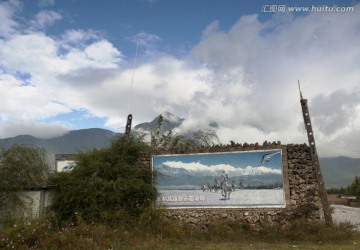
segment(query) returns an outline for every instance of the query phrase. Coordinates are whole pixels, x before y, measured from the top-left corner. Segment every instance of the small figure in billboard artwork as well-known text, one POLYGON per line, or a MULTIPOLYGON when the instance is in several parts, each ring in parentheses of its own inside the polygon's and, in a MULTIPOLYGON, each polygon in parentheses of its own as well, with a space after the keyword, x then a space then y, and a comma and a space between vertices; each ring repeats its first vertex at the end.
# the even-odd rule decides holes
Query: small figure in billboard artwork
POLYGON ((222 196, 226 199, 230 199, 231 188, 229 186, 227 182, 228 180, 228 176, 224 170, 220 178, 221 182, 220 181, 221 188, 221 192, 222 196))
POLYGON ((211 185, 211 181, 209 179, 207 183, 208 191, 211 192, 213 188, 213 186, 211 185))
POLYGON ((239 189, 244 189, 245 188, 244 185, 243 180, 240 180, 239 183, 239 189))
POLYGON ((219 181, 216 177, 214 180, 214 191, 217 193, 220 188, 221 190, 221 186, 219 181))
POLYGON ((235 192, 236 188, 235 180, 233 180, 231 186, 232 192, 235 192))
POLYGON ((206 188, 205 183, 205 181, 202 181, 201 188, 201 190, 205 192, 206 188))
POLYGON ((221 185, 225 182, 227 182, 228 178, 228 176, 225 171, 223 171, 220 177, 221 181, 221 185))

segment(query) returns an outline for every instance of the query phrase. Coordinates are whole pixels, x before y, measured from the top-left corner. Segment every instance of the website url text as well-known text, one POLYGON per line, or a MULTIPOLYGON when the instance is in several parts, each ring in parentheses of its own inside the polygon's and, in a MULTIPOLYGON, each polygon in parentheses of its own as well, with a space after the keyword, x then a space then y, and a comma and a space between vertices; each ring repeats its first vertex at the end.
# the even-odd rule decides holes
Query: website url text
POLYGON ((276 5, 262 5, 262 7, 261 12, 266 13, 288 12, 353 12, 355 8, 351 6, 347 7, 343 6, 344 7, 334 6, 325 6, 327 5, 317 6, 314 5, 310 6, 296 6, 276 5))

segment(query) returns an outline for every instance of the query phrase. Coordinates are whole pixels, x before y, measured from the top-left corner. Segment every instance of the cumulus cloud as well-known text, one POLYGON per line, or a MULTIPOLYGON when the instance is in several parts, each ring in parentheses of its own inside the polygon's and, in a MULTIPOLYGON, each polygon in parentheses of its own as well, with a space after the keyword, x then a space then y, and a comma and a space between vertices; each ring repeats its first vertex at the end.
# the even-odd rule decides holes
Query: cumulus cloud
POLYGON ((128 39, 134 43, 138 45, 136 46, 142 47, 143 51, 143 56, 148 57, 153 56, 151 55, 156 54, 156 47, 157 43, 161 41, 161 39, 158 35, 152 34, 145 32, 141 32, 137 34, 128 39))
POLYGON ((36 15, 35 19, 31 21, 31 24, 34 29, 43 29, 47 27, 47 26, 51 26, 53 24, 57 21, 62 19, 62 17, 59 13, 52 11, 41 11, 36 15))
POLYGON ((59 46, 63 46, 61 47, 66 50, 66 51, 74 47, 82 48, 86 46, 89 43, 94 40, 96 41, 99 37, 101 32, 97 32, 93 30, 86 30, 76 29, 69 29, 64 31, 61 35, 61 40, 60 38, 59 46))
POLYGON ((4 37, 5 38, 6 38, 12 35, 20 25, 14 19, 17 12, 21 10, 21 5, 20 1, 14 0, 10 1, 4 2, 0 2, 0 22, 2 26, 0 30, 0 38, 4 37))
POLYGON ((35 121, 80 109, 90 110, 82 100, 77 98, 83 98, 77 91, 88 81, 97 81, 97 84, 101 84, 110 69, 117 68, 122 59, 122 54, 111 43, 92 31, 65 31, 69 36, 65 40, 61 34, 59 39, 47 35, 43 32, 36 29, 42 29, 56 21, 61 19, 61 15, 51 11, 45 11, 38 13, 28 26, 21 25, 14 20, 14 14, 19 8, 17 0, 0 4, 0 15, 8 29, 0 43, 0 96, 2 103, 0 109, 1 137, 8 137, 20 133, 28 133, 42 137, 40 131, 48 129, 49 133, 43 132, 45 136, 61 134, 67 129, 65 125, 53 124, 46 126, 35 121), (80 40, 84 43, 74 43, 80 40))
MULTIPOLYGON (((303 92, 309 100, 310 112, 314 107, 313 118, 314 134, 320 138, 329 138, 324 141, 318 140, 320 155, 334 155, 336 150, 328 151, 330 146, 339 150, 339 145, 347 145, 349 149, 346 154, 356 156, 350 148, 357 145, 345 138, 346 133, 355 132, 354 126, 359 117, 357 110, 359 105, 358 84, 360 77, 360 46, 354 42, 360 38, 359 26, 360 18, 358 14, 360 5, 356 5, 354 12, 341 15, 334 13, 314 13, 304 16, 275 15, 270 21, 260 22, 257 15, 242 16, 237 23, 227 31, 219 30, 216 22, 209 25, 205 30, 201 42, 193 48, 192 54, 207 65, 213 76, 212 84, 214 89, 207 99, 195 100, 193 107, 199 106, 192 110, 191 118, 197 120, 215 120, 219 124, 218 135, 224 141, 232 140, 256 142, 279 139, 285 143, 305 141, 297 84, 297 79, 300 79, 303 92), (232 85, 239 93, 228 89, 232 85), (202 113, 201 118, 196 114, 202 113)), ((188 123, 197 124, 197 122, 187 121, 188 123)))
POLYGON ((210 172, 214 174, 222 173, 224 171, 229 174, 234 175, 252 175, 261 174, 281 174, 281 169, 272 169, 268 167, 262 166, 255 167, 251 166, 248 166, 244 168, 237 167, 227 164, 222 164, 210 165, 210 166, 202 164, 198 162, 185 163, 180 161, 167 161, 162 163, 163 165, 173 168, 185 169, 190 172, 200 172, 205 175, 210 172))
POLYGON ((50 123, 52 124, 34 122, 27 120, 21 120, 15 121, 14 120, 5 123, 3 126, 0 126, 0 132, 1 138, 8 138, 26 134, 27 135, 31 135, 37 138, 46 139, 64 135, 64 134, 68 133, 69 129, 65 128, 62 123, 50 123), (6 135, 6 137, 3 136, 6 135))
MULTIPOLYGON (((313 13, 295 16, 290 13, 279 13, 267 21, 261 21, 257 15, 242 16, 229 30, 220 30, 220 21, 214 21, 204 28, 201 39, 186 57, 180 58, 159 51, 158 44, 162 38, 144 31, 129 39, 135 43, 139 42, 139 62, 136 66, 133 88, 129 90, 133 72, 133 62, 100 32, 93 30, 69 29, 57 35, 48 35, 45 28, 62 21, 60 13, 48 11, 39 12, 27 24, 21 23, 15 17, 21 10, 21 2, 13 0, 0 3, 0 20, 2 24, 0 31, 0 97, 2 104, 0 108, 1 136, 11 135, 8 124, 13 120, 19 120, 24 124, 77 110, 84 110, 93 116, 105 118, 104 125, 120 131, 125 125, 127 115, 129 111, 134 115, 134 124, 151 120, 157 115, 169 111, 186 119, 179 131, 207 127, 214 122, 218 125, 216 133, 224 144, 231 140, 241 142, 281 141, 285 143, 304 143, 306 139, 299 100, 297 81, 300 78, 302 93, 308 100, 320 156, 342 155, 360 157, 358 144, 360 121, 359 81, 360 77, 360 28, 360 4, 356 5, 353 12, 343 13, 313 13), (128 111, 129 97, 131 106, 128 111)), ((43 1, 52 5, 54 1, 43 1)))

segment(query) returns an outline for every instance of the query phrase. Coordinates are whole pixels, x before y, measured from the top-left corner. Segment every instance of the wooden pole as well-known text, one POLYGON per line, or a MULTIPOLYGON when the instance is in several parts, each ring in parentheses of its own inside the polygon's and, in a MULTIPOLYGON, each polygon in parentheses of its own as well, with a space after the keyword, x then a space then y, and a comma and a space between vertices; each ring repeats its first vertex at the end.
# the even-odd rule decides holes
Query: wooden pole
POLYGON ((127 118, 127 121, 125 129, 125 135, 127 138, 130 137, 131 130, 132 118, 132 114, 129 114, 127 118))
POLYGON ((322 205, 324 214, 325 223, 330 226, 333 226, 333 222, 330 208, 327 197, 325 186, 321 172, 318 155, 317 153, 315 141, 311 122, 309 110, 307 100, 303 98, 300 88, 300 82, 299 84, 300 97, 300 101, 302 109, 303 117, 307 133, 310 150, 314 169, 317 181, 322 205))

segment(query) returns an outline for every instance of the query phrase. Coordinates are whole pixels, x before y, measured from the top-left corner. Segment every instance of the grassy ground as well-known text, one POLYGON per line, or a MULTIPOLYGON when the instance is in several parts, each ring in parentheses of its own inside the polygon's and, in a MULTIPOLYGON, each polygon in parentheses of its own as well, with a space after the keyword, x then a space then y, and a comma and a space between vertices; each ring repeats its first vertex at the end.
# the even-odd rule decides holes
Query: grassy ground
POLYGON ((144 243, 131 246, 118 246, 115 249, 169 249, 190 250, 194 249, 213 250, 220 250, 225 249, 229 250, 233 249, 240 250, 259 250, 257 249, 266 250, 287 250, 291 249, 318 250, 349 250, 360 249, 360 246, 355 243, 349 242, 351 243, 333 244, 325 244, 321 243, 317 244, 313 243, 301 243, 297 244, 283 243, 275 243, 257 242, 251 243, 247 242, 245 243, 223 242, 219 243, 198 241, 200 242, 193 241, 185 243, 183 242, 176 243, 162 242, 160 243, 152 241, 153 242, 144 242, 144 243))
POLYGON ((284 227, 277 227, 265 225, 255 229, 238 222, 225 222, 210 226, 205 230, 187 226, 180 226, 174 222, 162 220, 159 216, 154 214, 131 225, 108 226, 100 224, 90 224, 83 222, 80 217, 79 221, 63 223, 59 221, 55 215, 51 215, 33 220, 16 220, 0 231, 0 249, 119 249, 221 249, 303 249, 360 249, 360 232, 352 230, 351 224, 340 224, 330 228, 319 222, 311 222, 303 220, 297 220, 284 227))

